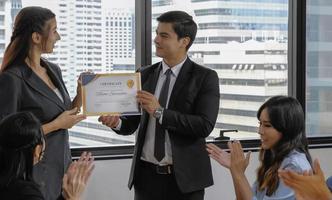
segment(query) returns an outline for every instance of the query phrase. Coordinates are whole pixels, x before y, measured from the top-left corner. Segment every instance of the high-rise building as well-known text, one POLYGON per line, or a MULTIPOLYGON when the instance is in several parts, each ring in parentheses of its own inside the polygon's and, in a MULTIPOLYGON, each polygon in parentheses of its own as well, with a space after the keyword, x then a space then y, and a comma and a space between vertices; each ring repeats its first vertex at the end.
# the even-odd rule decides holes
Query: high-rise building
MULTIPOLYGON (((185 10, 194 17, 194 19, 198 26, 198 32, 194 43, 189 51, 189 55, 193 60, 217 71, 219 79, 221 99, 219 113, 216 125, 212 135, 217 136, 220 129, 236 129, 240 131, 235 134, 231 133, 230 136, 236 138, 247 137, 257 137, 257 129, 258 121, 256 118, 256 112, 260 105, 269 97, 274 95, 287 94, 287 46, 288 24, 288 0, 185 0, 152 0, 152 35, 155 36, 155 30, 157 25, 156 18, 161 14, 170 10, 185 10)), ((152 49, 154 55, 155 48, 152 49)))
MULTIPOLYGON (((114 10, 114 15, 109 12, 106 16, 103 12, 101 0, 58 0, 59 9, 57 13, 58 29, 62 39, 58 42, 53 54, 48 57, 60 65, 66 85, 72 98, 76 94, 77 78, 80 73, 88 70, 95 73, 102 73, 109 72, 112 68, 113 64, 110 58, 110 52, 118 52, 117 57, 130 57, 134 47, 130 44, 133 36, 133 15, 127 12, 114 10), (106 21, 115 23, 115 15, 117 18, 118 27, 108 27, 106 21), (118 45, 116 46, 106 43, 112 38, 117 38, 112 41, 118 45), (110 18, 104 19, 107 16, 114 16, 114 21, 110 18)), ((130 137, 121 139, 121 137, 111 133, 110 129, 100 124, 95 117, 89 117, 89 119, 79 123, 69 131, 70 135, 70 142, 72 146, 102 146, 106 145, 132 142, 133 138, 130 137)))
MULTIPOLYGON (((133 13, 126 9, 115 9, 103 11, 101 0, 59 0, 59 10, 57 14, 58 26, 59 32, 62 38, 58 43, 53 54, 49 57, 54 59, 53 61, 60 64, 67 87, 72 98, 76 93, 76 80, 81 72, 89 70, 95 73, 101 73, 110 72, 113 68, 115 64, 113 59, 119 59, 132 58, 134 49, 133 43, 134 37, 134 18, 133 13)), ((100 124, 95 117, 90 117, 86 121, 81 122, 70 130, 70 143, 74 146, 101 146, 113 144, 128 143, 132 143, 134 139, 133 137, 122 138, 116 134, 112 134, 110 129, 100 124)), ((130 65, 134 68, 134 64, 130 65)))
POLYGON ((7 44, 9 43, 12 32, 13 23, 16 16, 18 12, 22 7, 22 3, 21 0, 0 0, 0 64, 2 61, 4 52, 7 44))
POLYGON ((132 10, 126 9, 119 9, 115 8, 111 10, 108 10, 106 14, 104 24, 105 22, 105 42, 104 40, 105 48, 105 59, 106 59, 105 63, 106 71, 109 72, 113 70, 130 70, 134 71, 135 66, 133 62, 129 67, 123 67, 123 65, 117 65, 120 63, 113 62, 118 59, 129 60, 133 57, 135 48, 134 45, 135 32, 134 29, 134 15, 132 10))
MULTIPOLYGON (((189 56, 197 62, 216 70, 219 76, 221 102, 216 127, 213 133, 215 137, 221 129, 238 129, 239 133, 232 135, 236 137, 257 137, 256 130, 257 125, 256 112, 258 108, 266 98, 279 94, 287 94, 287 54, 288 0, 152 0, 152 36, 154 37, 157 24, 156 17, 169 10, 184 10, 193 16, 198 25, 198 32, 194 43, 189 52, 189 56)), ((66 85, 72 97, 76 94, 76 82, 78 74, 88 69, 97 73, 134 70, 135 45, 134 10, 129 8, 103 9, 105 1, 99 0, 57 0, 52 2, 52 10, 57 14, 58 30, 62 38, 57 44, 53 54, 47 55, 48 59, 58 64, 61 68, 66 85)), ((96 118, 90 117, 70 130, 71 144, 76 146, 107 145, 117 143, 132 143, 135 136, 124 138, 112 133, 110 129, 97 122, 96 118)), ((152 57, 153 63, 161 58, 152 57)), ((30 0, 26 3, 38 0, 30 0)), ((152 49, 154 55, 154 47, 152 49)))
POLYGON ((22 7, 22 1, 20 0, 11 0, 11 14, 12 22, 14 22, 16 16, 22 7))
POLYGON ((61 40, 57 42, 56 46, 52 54, 48 55, 48 59, 58 64, 62 68, 63 77, 71 97, 73 98, 76 94, 77 79, 80 73, 86 71, 91 71, 96 73, 100 73, 105 71, 103 64, 103 36, 102 13, 101 0, 57 0, 57 9, 53 9, 57 16, 58 31, 61 37, 61 40))

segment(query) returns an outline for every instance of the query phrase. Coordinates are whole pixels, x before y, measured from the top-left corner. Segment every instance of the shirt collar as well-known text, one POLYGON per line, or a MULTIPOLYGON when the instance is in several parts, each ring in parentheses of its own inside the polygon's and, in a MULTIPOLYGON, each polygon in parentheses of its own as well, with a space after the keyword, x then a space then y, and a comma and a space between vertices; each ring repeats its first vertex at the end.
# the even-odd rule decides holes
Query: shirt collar
POLYGON ((164 75, 165 73, 168 69, 171 69, 172 73, 175 77, 177 77, 183 65, 187 58, 187 57, 186 55, 185 59, 178 64, 171 68, 169 68, 169 67, 164 61, 163 59, 162 62, 162 69, 164 75))

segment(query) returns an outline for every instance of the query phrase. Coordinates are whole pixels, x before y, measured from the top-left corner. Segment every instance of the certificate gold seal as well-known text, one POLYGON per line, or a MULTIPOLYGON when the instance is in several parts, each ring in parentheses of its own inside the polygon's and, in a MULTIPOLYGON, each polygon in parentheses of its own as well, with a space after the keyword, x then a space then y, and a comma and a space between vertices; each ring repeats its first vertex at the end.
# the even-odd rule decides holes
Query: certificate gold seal
POLYGON ((127 81, 127 85, 130 89, 131 88, 134 86, 134 81, 131 79, 127 81))

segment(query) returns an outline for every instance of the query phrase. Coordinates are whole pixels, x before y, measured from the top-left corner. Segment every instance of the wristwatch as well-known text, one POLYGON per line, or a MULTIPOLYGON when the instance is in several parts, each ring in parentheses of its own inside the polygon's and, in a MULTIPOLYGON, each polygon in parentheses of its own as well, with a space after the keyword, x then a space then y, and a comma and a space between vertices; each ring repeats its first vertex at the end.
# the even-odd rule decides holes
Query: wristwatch
POLYGON ((162 107, 158 107, 160 108, 157 108, 153 114, 153 115, 156 119, 160 119, 161 115, 162 116, 164 108, 162 107))

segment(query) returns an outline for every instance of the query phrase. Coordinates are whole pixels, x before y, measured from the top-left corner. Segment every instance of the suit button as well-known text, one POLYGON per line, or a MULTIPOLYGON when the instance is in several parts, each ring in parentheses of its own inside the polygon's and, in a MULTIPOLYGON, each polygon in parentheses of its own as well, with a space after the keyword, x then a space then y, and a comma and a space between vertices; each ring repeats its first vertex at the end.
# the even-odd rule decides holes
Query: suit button
POLYGON ((42 181, 38 184, 42 187, 45 187, 45 183, 46 182, 42 181))

